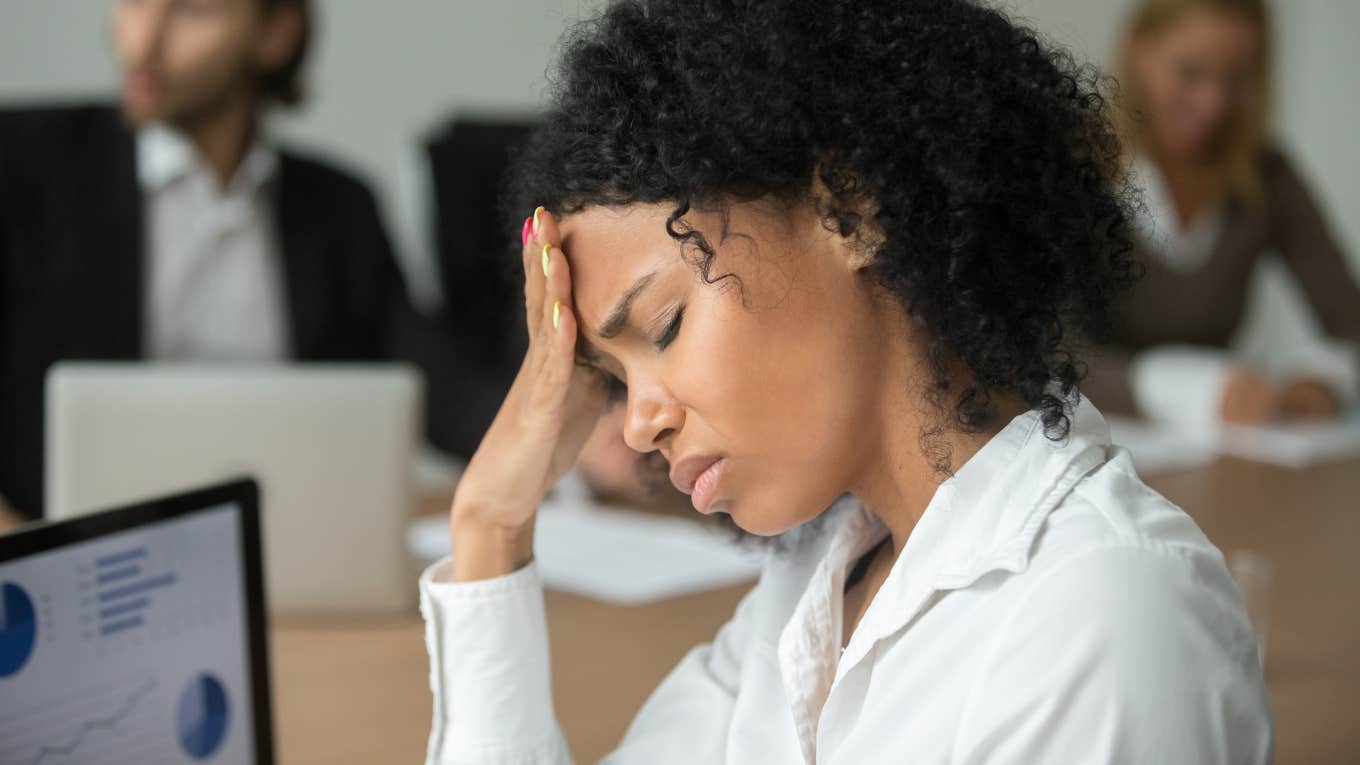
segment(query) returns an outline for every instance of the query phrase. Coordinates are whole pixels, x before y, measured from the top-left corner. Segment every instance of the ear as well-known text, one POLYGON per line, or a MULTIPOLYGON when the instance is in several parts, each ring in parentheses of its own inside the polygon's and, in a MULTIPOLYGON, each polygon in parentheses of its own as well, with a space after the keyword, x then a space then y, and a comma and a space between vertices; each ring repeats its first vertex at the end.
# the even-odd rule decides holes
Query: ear
POLYGON ((262 71, 270 71, 283 67, 295 53, 302 40, 305 22, 301 4, 297 3, 281 3, 269 11, 264 21, 263 33, 256 50, 256 64, 262 71))
POLYGON ((859 227, 854 235, 841 237, 841 244, 846 254, 847 263, 851 270, 858 272, 863 271, 873 264, 884 242, 884 238, 873 214, 860 213, 859 227))
POLYGON ((824 219, 823 224, 835 239, 837 248, 844 260, 847 268, 853 272, 860 272, 870 267, 874 262, 884 243, 885 238, 876 218, 876 214, 879 208, 877 201, 866 196, 861 196, 852 210, 846 212, 853 225, 853 230, 845 233, 836 219, 824 219))
POLYGON ((871 266, 884 238, 876 219, 879 203, 868 195, 859 195, 851 210, 845 210, 853 225, 853 230, 846 231, 839 220, 825 214, 831 205, 831 194, 821 175, 821 165, 812 172, 811 193, 815 208, 822 219, 822 226, 835 240, 835 247, 844 259, 847 267, 852 271, 861 271, 871 266))

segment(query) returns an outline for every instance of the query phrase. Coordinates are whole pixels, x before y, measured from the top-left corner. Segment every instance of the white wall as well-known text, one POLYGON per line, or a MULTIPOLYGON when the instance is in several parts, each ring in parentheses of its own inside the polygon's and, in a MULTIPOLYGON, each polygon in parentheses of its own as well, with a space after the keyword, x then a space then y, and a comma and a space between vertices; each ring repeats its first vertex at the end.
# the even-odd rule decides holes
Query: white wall
MULTIPOLYGON (((563 25, 600 4, 599 0, 319 0, 320 34, 309 81, 312 100, 302 112, 279 121, 280 132, 333 152, 368 175, 387 201, 388 215, 408 253, 414 248, 391 199, 404 153, 418 134, 438 118, 455 110, 524 112, 534 110, 542 96, 544 75, 563 25)), ((1360 150, 1351 139, 1360 120, 1360 61, 1360 3, 1353 0, 1277 0, 1280 94, 1279 131, 1322 199, 1359 275, 1360 266, 1360 150)), ((117 84, 105 31, 109 2, 96 0, 0 0, 0 102, 113 92, 117 84)), ((1005 0, 1014 11, 1091 61, 1107 63, 1129 0, 1005 0)), ((1277 338, 1306 326, 1306 315, 1289 303, 1291 286, 1276 274, 1262 283, 1251 336, 1277 338)), ((427 272, 417 264, 408 264, 418 282, 427 272)))

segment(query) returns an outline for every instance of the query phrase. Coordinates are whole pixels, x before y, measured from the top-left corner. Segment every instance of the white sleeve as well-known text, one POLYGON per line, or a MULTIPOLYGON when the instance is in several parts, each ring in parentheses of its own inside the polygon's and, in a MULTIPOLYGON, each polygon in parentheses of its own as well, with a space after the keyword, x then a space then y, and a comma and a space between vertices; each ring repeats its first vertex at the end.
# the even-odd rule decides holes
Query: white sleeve
POLYGON ((1233 362, 1229 353, 1215 349, 1187 346, 1159 346, 1139 353, 1133 360, 1130 371, 1130 386, 1140 414, 1150 420, 1202 432, 1210 431, 1217 426, 1223 389, 1233 362))
POLYGON ((726 751, 747 649, 751 644, 749 624, 759 588, 745 594, 731 619, 720 628, 713 642, 692 649, 653 692, 627 730, 619 747, 602 761, 602 765, 702 765, 727 762, 726 751))
POLYGON ((433 718, 425 765, 570 765, 571 758, 556 722, 551 693, 548 640, 542 586, 534 562, 510 574, 486 580, 452 583, 451 560, 446 558, 430 566, 420 577, 420 600, 430 661, 430 684, 433 697, 433 718))
MULTIPOLYGON (((425 765, 570 765, 571 757, 555 718, 551 692, 548 639, 541 581, 534 563, 502 577, 470 582, 451 582, 451 562, 447 557, 429 567, 420 577, 421 609, 426 622, 426 642, 430 657, 434 715, 425 765)), ((753 591, 744 598, 734 617, 720 629, 714 642, 693 648, 657 688, 630 725, 618 749, 604 760, 611 765, 698 765, 722 762, 746 646, 753 591)), ((600 667, 600 672, 627 671, 623 668, 600 667)))
POLYGON ((1143 764, 1264 765, 1272 761, 1273 737, 1270 711, 1251 628, 1220 556, 1165 547, 1156 549, 1121 544, 1088 549, 1047 571, 1009 621, 1000 625, 992 652, 984 663, 957 734, 955 762, 964 765, 1102 763, 1143 764))

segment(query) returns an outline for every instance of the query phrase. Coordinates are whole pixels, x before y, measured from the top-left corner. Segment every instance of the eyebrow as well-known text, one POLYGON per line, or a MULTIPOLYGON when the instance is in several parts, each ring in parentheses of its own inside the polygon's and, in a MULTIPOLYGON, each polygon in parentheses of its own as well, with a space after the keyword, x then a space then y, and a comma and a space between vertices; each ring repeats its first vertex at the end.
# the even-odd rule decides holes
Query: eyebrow
POLYGON ((653 271, 639 278, 622 297, 598 328, 596 333, 603 339, 611 339, 619 334, 627 322, 632 305, 641 292, 653 281, 657 274, 653 271))

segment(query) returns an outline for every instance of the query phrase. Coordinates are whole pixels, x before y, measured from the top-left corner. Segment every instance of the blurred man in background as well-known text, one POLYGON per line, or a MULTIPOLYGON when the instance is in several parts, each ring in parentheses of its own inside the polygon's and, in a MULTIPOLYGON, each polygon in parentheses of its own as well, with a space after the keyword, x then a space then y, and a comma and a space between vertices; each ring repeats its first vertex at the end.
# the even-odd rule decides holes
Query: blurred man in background
POLYGON ((42 515, 44 378, 49 366, 62 359, 201 361, 374 360, 391 357, 400 326, 413 316, 372 196, 364 183, 330 165, 277 148, 262 131, 262 114, 270 105, 291 106, 301 102, 300 77, 310 42, 310 10, 307 0, 117 0, 112 8, 112 45, 123 74, 122 108, 104 105, 0 111, 0 496, 24 515, 42 515))

